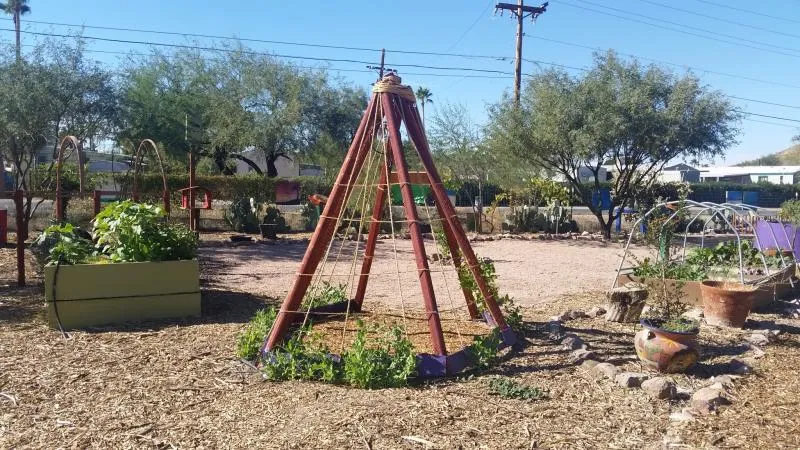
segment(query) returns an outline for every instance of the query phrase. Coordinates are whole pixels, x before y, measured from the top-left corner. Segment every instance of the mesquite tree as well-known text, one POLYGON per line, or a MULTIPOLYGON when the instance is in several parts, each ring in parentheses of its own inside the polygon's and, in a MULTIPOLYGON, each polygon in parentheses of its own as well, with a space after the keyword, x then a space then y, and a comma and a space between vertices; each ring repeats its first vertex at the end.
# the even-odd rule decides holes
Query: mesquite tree
POLYGON ((596 56, 594 68, 579 77, 573 77, 562 71, 550 70, 535 76, 529 81, 519 106, 507 99, 491 108, 490 144, 498 152, 508 152, 509 156, 563 178, 583 200, 597 218, 606 236, 610 237, 611 227, 622 208, 632 206, 636 192, 653 183, 661 169, 671 161, 684 160, 695 162, 724 154, 725 149, 734 143, 738 130, 736 125, 742 116, 721 93, 710 90, 691 74, 679 77, 658 66, 641 66, 635 61, 623 61, 610 52, 596 56), (591 201, 593 191, 599 190, 605 181, 601 168, 605 164, 613 164, 615 173, 611 185, 611 209, 604 211, 591 201), (587 185, 577 176, 582 168, 587 168, 594 175, 587 185))

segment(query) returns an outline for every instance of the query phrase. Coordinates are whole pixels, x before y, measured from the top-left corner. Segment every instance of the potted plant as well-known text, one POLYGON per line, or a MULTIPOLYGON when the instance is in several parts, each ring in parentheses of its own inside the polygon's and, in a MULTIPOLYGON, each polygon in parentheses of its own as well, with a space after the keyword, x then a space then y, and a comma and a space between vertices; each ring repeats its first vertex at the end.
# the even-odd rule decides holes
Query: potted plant
POLYGON ((679 299, 683 294, 681 283, 670 282, 663 276, 658 282, 649 284, 649 293, 648 297, 652 302, 646 318, 639 320, 643 328, 636 334, 634 342, 637 355, 645 365, 660 372, 669 373, 679 373, 685 371, 697 362, 700 356, 697 340, 699 333, 699 324, 698 320, 682 317, 689 307, 679 299))
POLYGON ((734 282, 704 280, 701 285, 703 304, 704 318, 708 324, 718 326, 742 328, 753 305, 757 292, 757 287, 734 282))
POLYGON ((48 320, 51 327, 65 329, 146 320, 200 316, 199 264, 196 259, 197 237, 186 226, 169 224, 162 207, 125 201, 110 204, 94 218, 92 232, 88 235, 70 224, 54 225, 45 230, 33 244, 32 250, 44 258, 45 294, 48 320))
POLYGON ((268 239, 277 239, 277 234, 285 232, 288 230, 285 219, 278 208, 274 206, 268 206, 265 213, 260 229, 262 237, 268 239))

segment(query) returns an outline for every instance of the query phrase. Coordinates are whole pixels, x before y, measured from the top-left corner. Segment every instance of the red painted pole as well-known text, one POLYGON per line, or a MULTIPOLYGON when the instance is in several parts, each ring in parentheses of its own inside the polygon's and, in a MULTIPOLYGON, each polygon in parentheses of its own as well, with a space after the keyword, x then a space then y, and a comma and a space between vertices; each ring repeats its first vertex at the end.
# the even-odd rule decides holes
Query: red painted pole
POLYGON ((24 215, 23 194, 23 190, 16 190, 14 194, 14 200, 16 208, 16 214, 17 240, 16 245, 17 267, 18 274, 17 279, 18 286, 22 287, 26 285, 25 262, 25 258, 24 254, 25 250, 25 239, 27 235, 27 231, 23 217, 24 215))
POLYGON ((394 163, 402 196, 413 249, 414 253, 424 301, 427 311, 427 319, 434 353, 441 355, 447 354, 437 305, 420 226, 420 221, 417 211, 411 186, 400 134, 400 123, 395 106, 395 102, 403 102, 396 94, 383 93, 381 96, 394 163))
POLYGON ((440 204, 444 211, 443 219, 449 223, 455 238, 465 258, 469 268, 478 285, 480 291, 484 298, 486 305, 498 327, 502 329, 507 327, 501 310, 481 273, 479 262, 459 221, 455 210, 445 192, 441 178, 433 162, 427 141, 420 125, 421 121, 416 108, 411 102, 401 101, 409 136, 417 150, 421 161, 427 173, 437 204, 440 204))
MULTIPOLYGON (((455 237, 451 227, 448 221, 444 219, 445 213, 442 206, 437 200, 436 205, 445 237, 446 243, 448 247, 452 260, 454 266, 458 272, 462 266, 460 251, 455 237)), ((473 294, 469 289, 462 287, 462 292, 464 296, 466 304, 469 314, 472 319, 480 319, 480 314, 477 308, 473 294)))
POLYGON ((189 228, 193 231, 198 231, 197 228, 196 218, 197 212, 195 208, 195 173, 194 154, 190 150, 189 157, 189 186, 188 199, 189 221, 189 228))
POLYGON ((293 320, 293 316, 300 306, 303 298, 312 280, 314 274, 334 234, 339 215, 343 209, 352 186, 354 176, 359 173, 372 144, 372 139, 379 121, 377 114, 377 96, 373 95, 361 122, 335 182, 330 195, 302 261, 293 286, 282 305, 263 350, 269 351, 277 346, 285 335, 293 320))
POLYGON ((387 196, 388 186, 387 182, 388 178, 387 172, 389 154, 386 155, 387 160, 382 168, 379 181, 376 192, 375 203, 372 214, 372 218, 368 233, 368 237, 364 253, 361 272, 354 300, 359 309, 363 303, 377 241, 377 236, 380 231, 380 221, 383 208, 387 196))
POLYGON ((93 207, 95 217, 100 211, 101 207, 101 192, 98 190, 94 190, 93 195, 93 207))

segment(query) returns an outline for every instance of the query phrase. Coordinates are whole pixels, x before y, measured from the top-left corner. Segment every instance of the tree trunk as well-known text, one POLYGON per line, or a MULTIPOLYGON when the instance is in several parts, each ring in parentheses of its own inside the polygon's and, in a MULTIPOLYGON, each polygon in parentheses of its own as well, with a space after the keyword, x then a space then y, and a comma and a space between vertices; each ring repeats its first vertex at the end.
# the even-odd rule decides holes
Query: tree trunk
POLYGON ((20 14, 16 12, 13 17, 14 19, 16 38, 16 60, 18 63, 21 59, 21 45, 20 32, 21 34, 20 27, 20 14))
POLYGON ((629 283, 624 286, 620 286, 613 289, 608 293, 608 303, 607 312, 605 318, 607 321, 624 323, 634 323, 638 322, 648 296, 648 291, 646 286, 638 283, 629 283))
POLYGON ((611 238, 611 230, 613 226, 613 221, 608 221, 607 223, 603 224, 603 234, 604 238, 610 240, 611 238))
POLYGON ((277 158, 268 158, 266 159, 267 171, 267 176, 270 178, 274 178, 278 176, 278 171, 276 167, 275 163, 277 160, 277 158))

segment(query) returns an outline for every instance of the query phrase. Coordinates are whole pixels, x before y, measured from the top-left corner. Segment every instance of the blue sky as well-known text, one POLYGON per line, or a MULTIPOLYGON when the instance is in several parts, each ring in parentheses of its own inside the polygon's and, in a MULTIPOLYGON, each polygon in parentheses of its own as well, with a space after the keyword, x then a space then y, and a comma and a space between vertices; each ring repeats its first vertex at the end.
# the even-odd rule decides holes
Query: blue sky
MULTIPOLYGON (((36 21, 144 29, 316 44, 387 49, 387 67, 396 67, 407 84, 427 86, 434 94, 435 104, 464 103, 478 123, 486 120, 486 105, 495 102, 514 85, 510 75, 402 66, 407 65, 495 70, 512 74, 516 23, 507 15, 494 15, 494 1, 476 0, 450 1, 413 1, 363 0, 286 2, 264 1, 215 2, 204 0, 83 0, 68 2, 52 0, 29 0, 33 13, 23 18, 23 30, 64 33, 68 27, 31 23, 36 21), (471 58, 405 54, 390 50, 403 50, 502 56, 506 59, 471 58), (498 78, 465 78, 469 74, 498 78)), ((775 0, 757 3, 741 0, 551 0, 548 10, 535 24, 525 21, 524 57, 541 63, 525 62, 523 72, 532 74, 551 63, 580 68, 591 64, 592 50, 583 47, 608 49, 677 64, 670 68, 680 73, 688 66, 709 86, 732 96, 796 107, 792 108, 735 99, 745 112, 800 120, 800 4, 795 0, 775 0), (766 17, 718 7, 717 3, 775 17, 766 17), (598 11, 659 25, 655 26, 602 14, 598 11), (728 43, 707 39, 696 35, 734 42, 728 43), (658 27, 681 29, 683 33, 658 27), (676 8, 704 15, 691 14, 676 8)), ((730 164, 787 148, 800 123, 752 116, 741 123, 740 143, 729 150, 726 160, 716 162, 730 164)), ((379 52, 333 49, 282 44, 248 43, 252 48, 284 55, 379 62, 379 52)), ((84 35, 129 40, 215 45, 215 40, 86 28, 84 35)), ((349 82, 366 87, 376 78, 358 62, 323 62, 293 59, 296 64, 312 67, 325 66, 349 82)), ((146 45, 89 41, 89 49, 96 51, 147 51, 146 45)), ((103 63, 117 64, 121 56, 105 53, 91 53, 103 63)), ((13 33, 3 31, 0 37, 12 41, 13 33)), ((11 21, 2 21, 3 28, 12 28, 11 21)), ((23 36, 28 43, 33 37, 23 36)))

